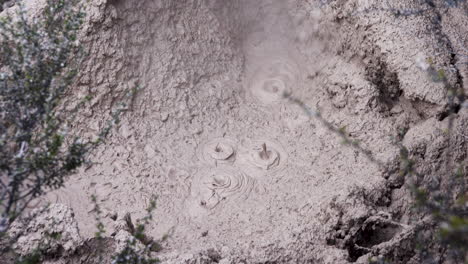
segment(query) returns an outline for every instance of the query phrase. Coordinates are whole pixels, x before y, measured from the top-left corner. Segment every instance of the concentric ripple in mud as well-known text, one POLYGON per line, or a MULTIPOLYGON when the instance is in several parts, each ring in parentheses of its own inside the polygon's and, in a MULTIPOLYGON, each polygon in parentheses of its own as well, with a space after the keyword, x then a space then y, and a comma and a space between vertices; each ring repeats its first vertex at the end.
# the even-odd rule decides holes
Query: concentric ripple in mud
POLYGON ((231 163, 235 161, 236 157, 236 141, 232 139, 226 138, 215 138, 205 143, 198 149, 197 153, 200 159, 204 162, 210 165, 215 165, 226 163, 231 163))
POLYGON ((192 198, 203 208, 210 210, 213 209, 225 200, 232 199, 246 199, 252 191, 255 185, 255 181, 250 177, 239 171, 232 168, 217 168, 215 169, 209 169, 203 170, 196 175, 193 180, 191 191, 192 198))
POLYGON ((246 162, 263 171, 276 171, 283 168, 286 164, 287 160, 287 154, 279 143, 274 142, 270 140, 255 140, 248 143, 247 147, 248 151, 248 155, 246 157, 246 162))
POLYGON ((273 61, 275 62, 260 67, 253 75, 249 83, 249 88, 252 94, 262 103, 269 104, 283 100, 285 94, 289 94, 298 86, 299 72, 297 66, 290 62, 286 61, 273 61))

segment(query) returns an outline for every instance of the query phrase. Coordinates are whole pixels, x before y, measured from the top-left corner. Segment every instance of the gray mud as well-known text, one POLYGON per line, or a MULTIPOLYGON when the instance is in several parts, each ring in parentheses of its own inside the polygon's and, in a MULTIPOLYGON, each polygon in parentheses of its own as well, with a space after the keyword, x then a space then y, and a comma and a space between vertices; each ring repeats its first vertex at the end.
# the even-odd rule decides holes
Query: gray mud
MULTIPOLYGON (((466 88, 467 66, 462 57, 467 41, 466 3, 457 8, 432 9, 421 15, 395 16, 379 1, 360 1, 198 0, 101 0, 90 2, 87 25, 82 37, 90 55, 82 69, 69 103, 71 108, 83 96, 90 94, 94 97, 75 128, 85 135, 91 135, 103 127, 113 107, 136 82, 142 87, 107 144, 93 154, 94 165, 81 171, 70 179, 64 188, 48 195, 49 201, 63 203, 73 208, 82 237, 89 238, 95 233, 95 225, 89 196, 96 194, 106 216, 130 214, 135 218, 142 217, 152 195, 159 196, 154 222, 148 230, 156 239, 170 233, 160 257, 170 263, 300 263, 338 263, 365 262, 369 256, 382 254, 410 264, 413 255, 407 246, 415 229, 408 225, 410 216, 410 197, 398 172, 398 149, 392 142, 399 131, 406 130, 403 142, 410 150, 423 153, 420 166, 429 177, 440 173, 443 154, 447 147, 443 130, 446 125, 446 92, 441 84, 432 82, 418 66, 418 60, 432 58, 436 66, 447 70, 451 84, 466 88), (325 119, 338 127, 345 127, 350 137, 357 140, 386 166, 379 167, 368 160, 365 155, 341 144, 341 140, 314 119, 310 119, 302 110, 284 99, 284 94, 292 95, 320 112, 325 119), (433 23, 434 16, 443 22, 438 26, 433 23)), ((463 133, 468 123, 466 111, 462 109, 455 117, 456 132, 463 133)), ((464 140, 461 133, 453 144, 458 144, 454 155, 460 161, 467 155, 464 140)), ((418 1, 396 1, 395 5, 414 8, 418 1)), ((114 221, 109 217, 104 222, 112 227, 114 221)))

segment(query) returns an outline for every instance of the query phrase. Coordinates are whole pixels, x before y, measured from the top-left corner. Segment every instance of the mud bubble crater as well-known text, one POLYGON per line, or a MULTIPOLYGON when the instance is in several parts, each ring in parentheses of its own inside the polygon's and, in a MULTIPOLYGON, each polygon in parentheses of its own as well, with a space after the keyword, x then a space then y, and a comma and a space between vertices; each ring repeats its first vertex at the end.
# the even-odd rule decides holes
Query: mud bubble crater
POLYGON ((269 104, 277 103, 283 100, 285 96, 290 94, 296 88, 299 83, 298 81, 300 76, 298 67, 293 62, 286 60, 281 60, 270 63, 265 66, 260 66, 253 74, 248 85, 251 93, 260 103, 269 104))
POLYGON ((237 144, 235 140, 227 138, 216 138, 211 140, 210 140, 202 145, 198 150, 197 154, 200 160, 209 165, 213 165, 217 166, 219 164, 233 163, 235 161, 237 152, 236 144, 237 144))

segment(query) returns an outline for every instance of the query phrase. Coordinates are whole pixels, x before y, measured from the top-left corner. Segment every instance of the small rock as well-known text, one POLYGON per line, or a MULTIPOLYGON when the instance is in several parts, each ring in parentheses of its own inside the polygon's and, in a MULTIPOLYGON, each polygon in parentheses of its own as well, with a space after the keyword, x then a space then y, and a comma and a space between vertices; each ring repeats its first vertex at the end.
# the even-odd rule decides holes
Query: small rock
POLYGON ((166 112, 164 112, 160 113, 160 115, 161 121, 166 122, 168 120, 169 116, 170 115, 166 112))

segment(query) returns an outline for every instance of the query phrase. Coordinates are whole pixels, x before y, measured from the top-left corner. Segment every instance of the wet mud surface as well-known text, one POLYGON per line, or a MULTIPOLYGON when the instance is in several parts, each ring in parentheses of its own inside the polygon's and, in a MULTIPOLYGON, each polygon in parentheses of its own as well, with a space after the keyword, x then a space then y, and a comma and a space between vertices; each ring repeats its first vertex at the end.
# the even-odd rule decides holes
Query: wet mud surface
MULTIPOLYGON (((71 108, 83 95, 92 94, 93 98, 74 129, 85 135, 92 135, 103 126, 112 108, 134 84, 142 86, 109 141, 91 156, 96 163, 83 169, 70 179, 65 188, 47 195, 48 201, 66 204, 73 209, 82 237, 89 238, 96 232, 90 196, 95 194, 102 205, 106 224, 112 226, 114 221, 111 216, 130 214, 136 219, 143 216, 152 196, 158 196, 155 220, 148 229, 151 236, 158 238, 170 233, 160 257, 170 263, 197 263, 203 259, 208 263, 307 263, 345 263, 362 262, 372 255, 387 254, 409 264, 413 253, 404 250, 414 230, 409 225, 409 195, 397 170, 399 152, 392 140, 403 130, 407 132, 402 140, 411 151, 425 153, 420 166, 429 175, 436 175, 443 161, 439 158, 446 148, 443 130, 448 120, 443 118, 447 103, 444 89, 440 84, 431 82, 417 64, 418 57, 429 58, 436 54, 434 65, 452 69, 448 81, 466 89, 467 67, 462 61, 460 45, 451 45, 458 28, 468 29, 460 9, 432 9, 424 14, 404 17, 392 16, 375 1, 368 1, 369 9, 355 11, 360 1, 281 1, 277 0, 197 1, 168 0, 154 1, 131 0, 103 1, 90 3, 86 30, 83 34, 84 44, 90 55, 80 72, 74 96, 69 98, 71 108), (285 95, 291 95, 320 112, 323 117, 338 128, 342 128, 386 165, 379 167, 357 151, 342 144, 341 140, 297 106, 285 99, 285 95), (426 27, 434 15, 442 20, 442 27, 432 31, 426 27), (432 37, 443 37, 446 41, 434 42, 432 37)), ((468 123, 465 110, 460 110, 454 126, 461 132, 468 123)), ((458 147, 454 153, 461 161, 466 154, 466 148, 458 147)), ((461 135, 456 144, 465 146, 461 135)))

